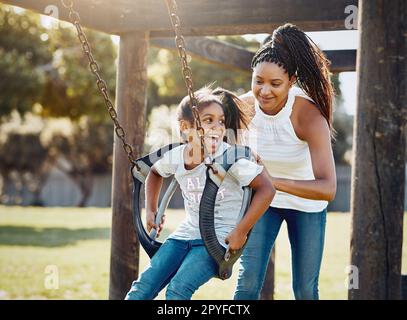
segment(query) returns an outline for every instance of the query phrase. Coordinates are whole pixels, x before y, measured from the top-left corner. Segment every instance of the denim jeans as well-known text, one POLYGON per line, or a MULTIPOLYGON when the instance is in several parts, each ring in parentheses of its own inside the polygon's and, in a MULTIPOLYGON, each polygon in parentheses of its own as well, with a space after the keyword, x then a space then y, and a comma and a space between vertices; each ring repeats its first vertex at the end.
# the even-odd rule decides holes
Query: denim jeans
POLYGON ((217 274, 217 265, 214 259, 208 253, 201 239, 189 240, 167 239, 153 257, 147 269, 133 282, 130 290, 126 296, 125 300, 149 300, 154 299, 163 288, 168 284, 166 295, 166 300, 189 300, 197 289, 217 274))
POLYGON ((326 220, 326 209, 320 212, 311 213, 299 211, 291 209, 285 209, 270 207, 258 221, 252 231, 249 240, 241 257, 237 287, 235 292, 234 299, 239 300, 254 300, 259 299, 272 249, 281 226, 282 222, 286 221, 291 248, 292 264, 292 282, 295 299, 316 300, 319 298, 318 293, 318 281, 323 252, 326 220))

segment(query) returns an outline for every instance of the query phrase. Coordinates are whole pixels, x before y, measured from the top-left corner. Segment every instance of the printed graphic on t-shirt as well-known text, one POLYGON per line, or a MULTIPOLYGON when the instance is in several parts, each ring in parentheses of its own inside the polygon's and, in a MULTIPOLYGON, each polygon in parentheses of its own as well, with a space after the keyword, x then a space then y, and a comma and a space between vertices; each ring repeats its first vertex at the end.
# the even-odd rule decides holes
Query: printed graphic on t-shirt
MULTIPOLYGON (((186 189, 182 191, 183 195, 184 198, 188 200, 188 205, 192 207, 195 206, 200 203, 202 196, 203 191, 205 184, 206 179, 203 177, 190 177, 192 178, 187 178, 186 181, 185 185, 186 189)), ((225 199, 226 193, 226 188, 221 186, 218 191, 216 201, 222 200, 225 199)))

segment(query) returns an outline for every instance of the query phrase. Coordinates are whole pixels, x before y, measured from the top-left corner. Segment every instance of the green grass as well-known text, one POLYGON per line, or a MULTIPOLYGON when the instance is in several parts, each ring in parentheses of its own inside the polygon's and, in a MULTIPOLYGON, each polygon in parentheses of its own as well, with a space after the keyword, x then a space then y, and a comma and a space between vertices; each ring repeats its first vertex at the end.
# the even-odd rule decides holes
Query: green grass
MULTIPOLYGON (((111 209, 89 208, 84 209, 72 208, 46 208, 8 207, 0 206, 0 299, 107 299, 108 295, 110 251, 110 235, 111 209), (50 276, 47 266, 57 266, 59 285, 58 289, 46 289, 46 284, 50 276)), ((320 280, 320 299, 347 299, 345 267, 350 264, 349 244, 350 240, 350 215, 342 213, 329 213, 327 219, 326 241, 320 280)), ((283 225, 276 244, 276 280, 275 299, 292 299, 290 251, 285 225, 283 225)), ((232 278, 225 281, 214 279, 200 288, 192 299, 231 299, 236 284, 237 264, 232 278)), ((173 230, 184 214, 181 210, 168 210, 166 225, 168 231, 173 230)), ((141 250, 140 270, 144 269, 148 262, 147 255, 141 250)), ((403 273, 407 273, 407 247, 403 246, 403 273)), ((164 299, 163 291, 157 299, 164 299)), ((407 222, 404 218, 404 227, 407 228, 407 222)), ((407 237, 404 232, 404 244, 407 237)))

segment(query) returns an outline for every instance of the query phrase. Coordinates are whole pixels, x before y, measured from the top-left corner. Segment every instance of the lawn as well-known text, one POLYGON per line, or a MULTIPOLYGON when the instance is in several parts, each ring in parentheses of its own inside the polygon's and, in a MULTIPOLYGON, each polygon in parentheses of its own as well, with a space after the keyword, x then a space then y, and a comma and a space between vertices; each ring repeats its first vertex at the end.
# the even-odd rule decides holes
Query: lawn
MULTIPOLYGON (((110 248, 111 209, 107 208, 54 208, 10 207, 0 206, 0 299, 108 299, 110 248)), ((349 244, 350 238, 350 215, 345 213, 329 213, 327 219, 326 242, 320 280, 320 299, 347 299, 347 291, 345 286, 346 276, 345 267, 350 264, 349 244)), ((276 282, 275 299, 292 299, 291 280, 290 251, 286 229, 283 225, 276 244, 276 282)), ((214 279, 206 284, 194 295, 192 299, 230 299, 233 295, 238 265, 231 279, 224 281, 214 279)), ((168 210, 166 227, 172 231, 184 213, 179 210, 168 210)), ((407 247, 403 246, 403 273, 407 274, 407 247)), ((145 253, 141 249, 141 270, 146 266, 148 259, 145 253)), ((157 299, 163 299, 165 294, 161 293, 157 299)), ((407 227, 406 218, 403 226, 407 227)), ((405 231, 404 244, 407 239, 405 231)))

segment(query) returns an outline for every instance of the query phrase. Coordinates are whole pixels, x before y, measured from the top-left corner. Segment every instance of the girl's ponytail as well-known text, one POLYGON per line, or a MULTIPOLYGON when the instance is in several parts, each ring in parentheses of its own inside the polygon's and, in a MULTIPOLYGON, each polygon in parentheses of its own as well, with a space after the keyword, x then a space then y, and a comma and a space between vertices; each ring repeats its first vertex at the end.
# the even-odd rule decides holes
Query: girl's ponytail
POLYGON ((212 94, 219 97, 222 102, 222 106, 225 116, 225 125, 227 132, 225 138, 228 143, 234 144, 238 142, 238 138, 240 133, 239 131, 247 128, 250 121, 249 112, 248 106, 232 92, 223 88, 219 87, 213 90, 212 94))

